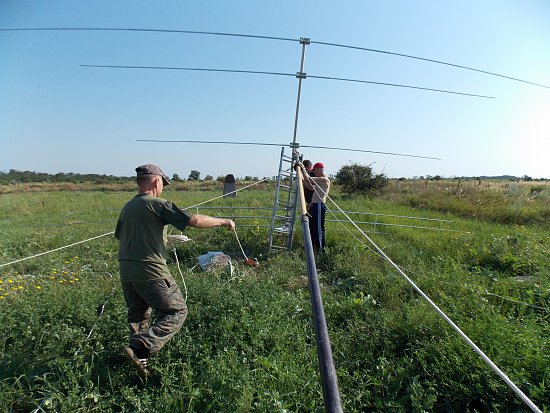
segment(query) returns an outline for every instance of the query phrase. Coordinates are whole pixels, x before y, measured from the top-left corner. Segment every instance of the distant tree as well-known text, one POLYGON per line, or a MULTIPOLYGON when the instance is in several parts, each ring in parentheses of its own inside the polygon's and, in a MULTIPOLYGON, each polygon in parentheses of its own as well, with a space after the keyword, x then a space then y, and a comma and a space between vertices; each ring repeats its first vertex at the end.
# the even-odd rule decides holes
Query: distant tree
POLYGON ((205 175, 207 176, 203 179, 208 181, 213 180, 213 176, 209 175, 205 175))
POLYGON ((342 187, 343 192, 350 194, 358 193, 365 194, 369 194, 380 191, 390 182, 384 174, 375 174, 370 166, 366 165, 361 165, 353 162, 351 165, 342 166, 336 175, 336 183, 342 187))
POLYGON ((524 181, 532 181, 533 179, 533 178, 527 175, 523 175, 521 179, 524 181))
POLYGON ((174 181, 181 181, 181 179, 179 175, 180 174, 174 173, 172 179, 174 181))
POLYGON ((224 182, 225 180, 225 176, 219 176, 215 179, 220 182, 224 182))
POLYGON ((196 181, 200 179, 200 172, 195 170, 191 170, 191 171, 188 178, 189 181, 196 181))

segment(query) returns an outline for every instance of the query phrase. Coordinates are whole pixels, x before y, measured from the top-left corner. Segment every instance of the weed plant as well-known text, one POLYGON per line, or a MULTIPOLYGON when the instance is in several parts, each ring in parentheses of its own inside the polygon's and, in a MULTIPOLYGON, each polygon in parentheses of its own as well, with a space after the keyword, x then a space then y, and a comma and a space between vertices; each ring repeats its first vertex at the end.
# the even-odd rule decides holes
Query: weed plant
MULTIPOLYGON (((0 268, 0 412, 320 412, 324 410, 300 225, 291 252, 267 253, 267 228, 269 210, 238 211, 237 231, 246 254, 261 261, 258 270, 245 266, 233 233, 222 229, 185 231, 192 240, 175 248, 182 271, 181 277, 172 250, 167 263, 188 298, 189 314, 182 330, 151 361, 152 377, 143 382, 120 353, 127 340, 126 311, 118 280, 117 244, 111 235, 0 268), (198 256, 208 251, 222 251, 233 257, 234 273, 205 272, 196 267, 198 256)), ((478 198, 492 206, 473 216, 465 209, 448 207, 452 200, 432 200, 425 194, 421 206, 387 193, 386 198, 344 197, 335 187, 331 195, 344 210, 385 213, 385 216, 364 216, 366 233, 542 410, 550 410, 550 322, 550 231, 540 223, 548 214, 548 205, 540 200, 529 203, 508 223, 509 205, 494 199, 495 188, 476 189, 478 198), (414 216, 455 222, 419 221, 386 215, 414 216), (381 225, 431 226, 437 230, 381 225)), ((350 224, 328 222, 327 249, 316 261, 344 411, 435 412, 526 412, 530 410, 356 230, 352 237, 350 224)), ((134 191, 41 191, 0 195, 0 264, 112 232, 120 209, 134 191)), ((206 205, 271 207, 273 191, 263 188, 241 191, 236 198, 222 198, 206 205)), ((221 195, 220 191, 169 190, 162 195, 184 208, 221 195)), ((195 210, 190 211, 227 216, 237 213, 227 209, 195 210)), ((419 195, 421 187, 399 195, 419 195)))

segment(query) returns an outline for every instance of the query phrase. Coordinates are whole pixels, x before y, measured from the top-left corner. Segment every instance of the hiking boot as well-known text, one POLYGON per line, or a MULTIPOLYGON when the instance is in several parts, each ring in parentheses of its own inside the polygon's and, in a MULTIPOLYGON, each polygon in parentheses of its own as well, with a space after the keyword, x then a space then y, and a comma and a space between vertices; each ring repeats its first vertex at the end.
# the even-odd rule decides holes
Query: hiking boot
POLYGON ((149 374, 148 363, 147 358, 141 359, 137 357, 134 351, 131 347, 125 347, 123 351, 124 356, 134 365, 137 370, 138 374, 143 378, 147 378, 149 374))

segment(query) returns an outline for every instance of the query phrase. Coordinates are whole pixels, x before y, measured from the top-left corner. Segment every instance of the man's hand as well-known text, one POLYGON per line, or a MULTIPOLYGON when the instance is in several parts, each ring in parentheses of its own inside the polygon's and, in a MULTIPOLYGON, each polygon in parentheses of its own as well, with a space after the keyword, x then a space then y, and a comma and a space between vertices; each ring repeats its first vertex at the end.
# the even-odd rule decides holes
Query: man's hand
POLYGON ((235 222, 234 221, 230 219, 226 219, 223 225, 222 223, 222 226, 224 226, 228 227, 229 230, 234 230, 236 226, 235 222))

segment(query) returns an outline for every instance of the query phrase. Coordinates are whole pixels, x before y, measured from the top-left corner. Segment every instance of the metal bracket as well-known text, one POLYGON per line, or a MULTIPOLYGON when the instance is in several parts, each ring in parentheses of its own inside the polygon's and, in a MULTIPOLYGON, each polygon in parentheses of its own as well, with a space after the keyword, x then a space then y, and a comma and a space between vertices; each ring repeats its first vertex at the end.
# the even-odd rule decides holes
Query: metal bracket
POLYGON ((307 77, 307 73, 303 72, 297 72, 296 74, 296 78, 301 79, 305 79, 307 77))
POLYGON ((300 44, 309 45, 311 42, 310 38, 306 38, 302 37, 300 39, 300 44))

